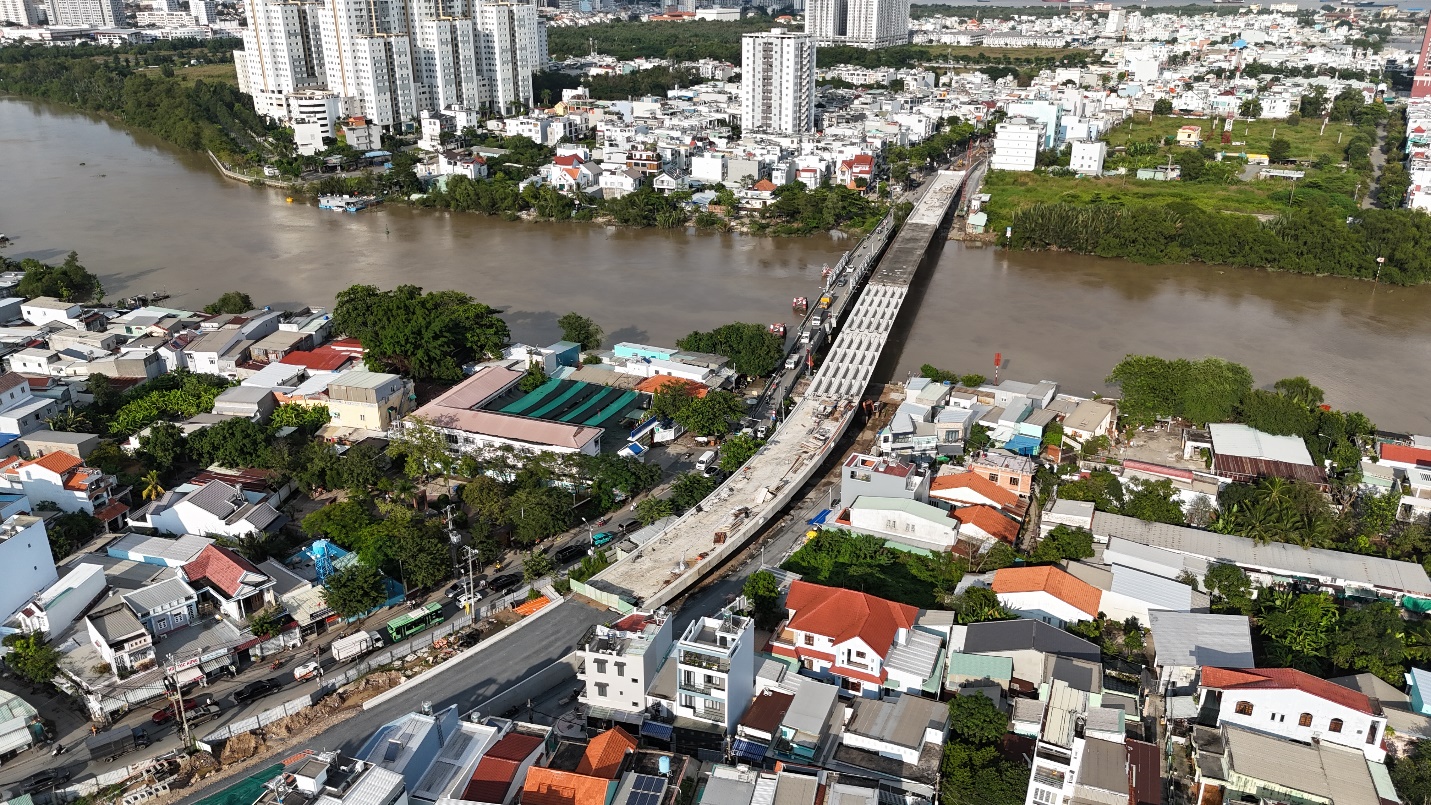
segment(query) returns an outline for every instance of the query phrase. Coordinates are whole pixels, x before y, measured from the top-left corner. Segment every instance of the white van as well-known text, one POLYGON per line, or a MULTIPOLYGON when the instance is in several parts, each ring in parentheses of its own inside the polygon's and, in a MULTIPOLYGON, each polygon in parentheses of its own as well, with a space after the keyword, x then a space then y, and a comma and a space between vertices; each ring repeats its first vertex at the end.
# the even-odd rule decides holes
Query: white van
POLYGON ((708 450, 701 455, 697 461, 696 466, 696 470, 700 472, 705 472, 715 464, 716 455, 716 451, 712 450, 708 450))
POLYGON ((800 357, 798 353, 792 353, 786 360, 784 366, 785 370, 790 370, 796 368, 800 361, 800 357))
POLYGON ((822 326, 823 322, 823 317, 821 313, 817 311, 810 316, 810 326, 814 328, 818 328, 822 326))

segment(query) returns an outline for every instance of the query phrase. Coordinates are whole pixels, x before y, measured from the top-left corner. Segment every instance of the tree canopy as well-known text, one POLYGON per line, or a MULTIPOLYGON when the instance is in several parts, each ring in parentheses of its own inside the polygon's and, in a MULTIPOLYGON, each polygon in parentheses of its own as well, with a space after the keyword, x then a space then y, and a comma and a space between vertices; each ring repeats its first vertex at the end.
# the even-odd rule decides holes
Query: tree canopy
POLYGON ((326 604, 342 617, 353 617, 364 613, 384 603, 387 597, 382 576, 376 569, 362 562, 355 562, 329 576, 324 583, 323 596, 326 604))
POLYGON ((738 322, 725 325, 708 332, 695 331, 677 341, 678 348, 690 351, 710 353, 730 358, 732 368, 737 372, 754 377, 769 375, 779 366, 783 357, 783 338, 771 333, 765 325, 738 322))
POLYGON ((602 328, 591 319, 574 312, 569 312, 558 319, 557 323, 562 332, 563 339, 580 345, 581 349, 587 351, 597 349, 601 345, 604 334, 602 328))
POLYGON ((462 367, 465 363, 499 356, 511 336, 506 323, 489 307, 460 292, 444 291, 425 293, 418 286, 402 285, 391 291, 383 291, 372 285, 354 285, 338 294, 334 310, 334 326, 337 331, 356 338, 363 344, 367 366, 373 370, 399 373, 418 380, 454 382, 462 378, 462 367))
POLYGON ((22 271, 23 275, 15 289, 16 295, 29 298, 42 297, 54 297, 66 302, 88 303, 100 301, 105 293, 98 278, 79 263, 77 253, 71 251, 59 266, 51 266, 30 258, 15 262, 0 258, 0 269, 22 271))
POLYGON ((251 298, 247 293, 238 291, 228 291, 221 295, 216 301, 205 306, 203 312, 213 314, 241 314, 255 309, 251 298))

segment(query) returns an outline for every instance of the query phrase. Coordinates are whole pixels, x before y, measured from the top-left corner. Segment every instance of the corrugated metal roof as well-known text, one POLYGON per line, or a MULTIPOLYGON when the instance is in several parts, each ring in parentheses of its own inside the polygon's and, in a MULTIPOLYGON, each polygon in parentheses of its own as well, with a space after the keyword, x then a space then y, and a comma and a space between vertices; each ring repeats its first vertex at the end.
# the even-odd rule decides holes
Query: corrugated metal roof
POLYGON ((1207 427, 1213 443, 1213 449, 1216 454, 1274 461, 1309 466, 1315 466, 1302 438, 1269 434, 1242 424, 1230 423, 1214 423, 1207 427))
POLYGON ((910 630, 907 643, 903 645, 896 643, 889 652, 883 664, 888 668, 917 676, 922 679, 927 679, 935 673, 935 667, 940 655, 942 640, 936 635, 916 630, 910 630))
POLYGON ((1226 726, 1224 730, 1230 767, 1236 772, 1254 779, 1330 800, 1335 805, 1378 805, 1377 791, 1365 758, 1361 752, 1325 743, 1313 746, 1280 739, 1236 727, 1226 726))
POLYGON ((1158 608, 1179 611, 1187 611, 1193 608, 1194 592, 1189 585, 1139 570, 1114 564, 1111 591, 1137 600, 1158 608))
POLYGON ((1304 548, 1284 543, 1257 544, 1251 539, 1161 523, 1153 523, 1126 516, 1097 512, 1093 521, 1093 533, 1101 537, 1126 539, 1137 543, 1188 554, 1214 562, 1228 562, 1277 574, 1364 584, 1385 590, 1431 596, 1431 579, 1419 564, 1316 548, 1304 548))
POLYGON ((124 599, 135 611, 148 612, 177 601, 181 601, 196 596, 196 591, 181 578, 174 577, 122 595, 124 599))
POLYGON ((1012 678, 1013 668, 1013 659, 1008 657, 955 653, 950 655, 949 676, 966 676, 978 679, 987 679, 1006 682, 1012 678))
POLYGON ((1207 665, 1226 667, 1255 667, 1248 619, 1244 616, 1164 611, 1150 612, 1150 624, 1156 656, 1156 665, 1189 667, 1207 665))
POLYGON ((833 685, 822 683, 807 677, 797 676, 792 679, 796 686, 795 697, 785 715, 782 725, 791 729, 811 735, 821 734, 838 697, 838 689, 833 685))
POLYGON ((1079 786, 1086 786, 1098 789, 1126 794, 1129 788, 1127 764, 1127 750, 1124 744, 1094 738, 1090 738, 1085 743, 1077 778, 1079 786))

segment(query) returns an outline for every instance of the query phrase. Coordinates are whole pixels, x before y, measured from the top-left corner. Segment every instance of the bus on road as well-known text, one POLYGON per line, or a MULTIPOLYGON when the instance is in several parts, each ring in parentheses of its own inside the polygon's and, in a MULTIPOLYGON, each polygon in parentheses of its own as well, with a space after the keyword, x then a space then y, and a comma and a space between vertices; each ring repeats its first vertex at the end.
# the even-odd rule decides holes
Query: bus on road
POLYGON ((435 601, 419 608, 415 608, 409 612, 387 623, 386 627, 391 642, 395 643, 444 621, 444 617, 441 612, 441 605, 435 601))

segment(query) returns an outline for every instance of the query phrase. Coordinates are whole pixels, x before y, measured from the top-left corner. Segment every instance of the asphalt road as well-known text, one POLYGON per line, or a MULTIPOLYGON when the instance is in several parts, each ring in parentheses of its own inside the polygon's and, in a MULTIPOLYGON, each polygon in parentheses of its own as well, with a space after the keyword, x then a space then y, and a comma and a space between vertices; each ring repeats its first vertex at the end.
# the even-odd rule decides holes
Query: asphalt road
MULTIPOLYGON (((269 753, 267 760, 273 762, 303 748, 317 748, 354 752, 382 725, 420 708, 423 702, 430 702, 437 711, 456 704, 464 714, 517 681, 546 667, 572 651, 589 628, 615 617, 610 611, 568 600, 557 604, 557 608, 492 645, 491 649, 471 653, 452 668, 430 679, 409 683, 410 689, 371 710, 360 711, 299 744, 269 753)), ((241 776, 223 780, 190 793, 179 802, 187 805, 237 782, 241 776)))

